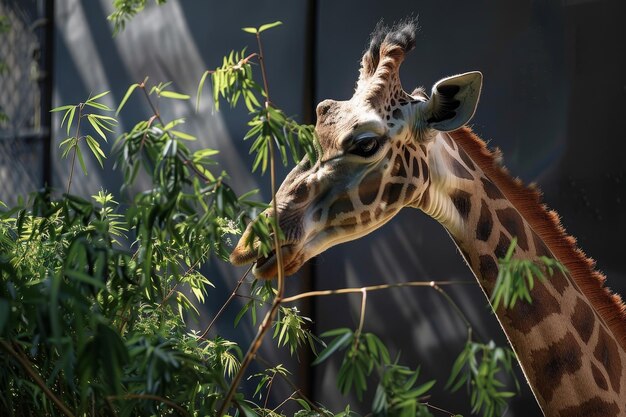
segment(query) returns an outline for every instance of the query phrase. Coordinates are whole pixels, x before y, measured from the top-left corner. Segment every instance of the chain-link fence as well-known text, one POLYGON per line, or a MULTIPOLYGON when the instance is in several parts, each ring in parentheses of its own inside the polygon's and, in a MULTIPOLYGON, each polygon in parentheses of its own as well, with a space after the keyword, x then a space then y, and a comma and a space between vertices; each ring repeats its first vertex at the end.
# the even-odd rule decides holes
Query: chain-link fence
POLYGON ((0 200, 8 204, 16 202, 18 195, 25 195, 43 185, 46 153, 46 144, 49 120, 44 104, 45 96, 42 90, 47 80, 45 70, 42 66, 42 48, 45 44, 45 25, 49 22, 44 18, 45 1, 33 0, 0 0, 0 171, 0 200))

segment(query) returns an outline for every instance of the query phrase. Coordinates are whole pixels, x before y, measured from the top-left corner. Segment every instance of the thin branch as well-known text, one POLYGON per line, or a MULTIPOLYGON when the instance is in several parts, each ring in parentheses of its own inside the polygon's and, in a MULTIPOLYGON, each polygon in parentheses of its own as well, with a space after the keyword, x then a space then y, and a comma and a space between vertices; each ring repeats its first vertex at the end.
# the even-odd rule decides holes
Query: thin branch
POLYGON ((473 285, 477 282, 471 281, 447 280, 449 281, 414 281, 398 283, 374 285, 372 286, 345 288, 333 290, 325 290, 305 292, 289 297, 283 298, 282 303, 290 303, 302 299, 311 297, 324 296, 353 293, 359 293, 365 290, 369 292, 394 288, 411 287, 428 287, 454 285, 473 285))
MULTIPOLYGON (((248 366, 254 358, 262 343, 265 335, 271 327, 279 307, 284 296, 285 285, 284 278, 284 268, 281 249, 279 245, 279 224, 276 197, 276 186, 275 163, 273 141, 269 140, 270 160, 270 169, 273 216, 272 221, 273 225, 275 254, 277 262, 277 292, 270 309, 265 316, 263 321, 259 327, 258 331, 240 365, 240 368, 232 381, 228 391, 220 408, 217 414, 218 417, 224 416, 248 366)), ((266 110, 270 105, 270 98, 266 74, 265 63, 262 46, 259 33, 256 34, 259 51, 259 58, 262 74, 266 99, 265 104, 266 110)), ((266 116, 269 123, 269 111, 266 116)))
POLYGON ((432 288, 439 292, 450 305, 458 316, 459 316, 464 323, 467 329, 468 335, 468 342, 472 339, 473 328, 468 318, 467 317, 456 303, 447 292, 440 287, 437 283, 433 282, 432 288))
MULTIPOLYGON (((143 91, 147 101, 154 115, 161 125, 161 126, 165 126, 161 117, 159 110, 155 106, 151 99, 144 82, 142 82, 137 85, 143 91)), ((200 178, 206 183, 211 183, 210 179, 200 171, 194 162, 187 159, 177 152, 177 157, 182 161, 184 165, 189 166, 199 178, 200 178)), ((163 133, 171 140, 174 140, 168 130, 163 133)))
POLYGON ((360 338, 364 324, 366 306, 367 296, 367 290, 362 287, 361 292, 362 293, 361 304, 359 324, 354 334, 353 352, 356 353, 360 342, 360 338))
POLYGON ((447 410, 433 405, 427 402, 425 402, 420 404, 430 408, 449 415, 453 417, 454 416, 458 415, 458 413, 454 413, 447 410))
POLYGON ((189 416, 189 413, 184 408, 174 402, 170 400, 156 395, 146 394, 123 394, 125 395, 111 396, 106 396, 107 400, 116 400, 139 399, 157 401, 167 405, 174 409, 181 415, 189 416))
POLYGON ((60 409, 62 413, 69 417, 74 417, 74 415, 68 408, 47 386, 40 376, 38 372, 34 370, 30 362, 27 357, 20 355, 18 351, 14 350, 9 343, 3 340, 0 340, 0 346, 15 359, 18 361, 25 371, 40 388, 49 399, 60 409))
MULTIPOLYGON (((322 409, 319 408, 311 399, 307 397, 297 385, 286 375, 279 373, 279 375, 294 391, 299 397, 305 401, 310 405, 312 409, 321 415, 325 415, 322 409)), ((273 366, 272 364, 260 356, 258 355, 254 358, 263 364, 267 368, 272 368, 273 366)))
POLYGON ((199 337, 200 339, 204 339, 214 324, 221 315, 225 309, 236 295, 238 290, 249 273, 251 272, 253 265, 251 265, 238 281, 237 284, 226 301, 219 310, 203 333, 199 337))

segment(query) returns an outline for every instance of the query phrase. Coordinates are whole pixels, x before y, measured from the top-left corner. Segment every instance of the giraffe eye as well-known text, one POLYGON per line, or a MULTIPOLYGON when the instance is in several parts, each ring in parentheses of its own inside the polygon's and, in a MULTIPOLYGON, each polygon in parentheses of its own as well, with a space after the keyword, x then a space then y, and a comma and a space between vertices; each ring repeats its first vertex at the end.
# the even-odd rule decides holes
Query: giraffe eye
POLYGON ((349 152, 356 155, 363 157, 368 157, 374 155, 378 150, 380 146, 379 140, 379 136, 365 136, 357 139, 353 146, 349 152))

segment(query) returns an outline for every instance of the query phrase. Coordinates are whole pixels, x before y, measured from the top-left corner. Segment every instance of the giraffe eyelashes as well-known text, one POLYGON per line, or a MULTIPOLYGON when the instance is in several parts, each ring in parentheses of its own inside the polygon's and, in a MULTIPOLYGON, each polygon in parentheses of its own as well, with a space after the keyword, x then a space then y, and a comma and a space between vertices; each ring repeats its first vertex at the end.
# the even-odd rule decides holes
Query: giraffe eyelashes
POLYGON ((380 147, 380 137, 375 135, 365 134, 357 138, 352 146, 348 152, 355 155, 363 157, 368 157, 372 156, 377 153, 380 147))

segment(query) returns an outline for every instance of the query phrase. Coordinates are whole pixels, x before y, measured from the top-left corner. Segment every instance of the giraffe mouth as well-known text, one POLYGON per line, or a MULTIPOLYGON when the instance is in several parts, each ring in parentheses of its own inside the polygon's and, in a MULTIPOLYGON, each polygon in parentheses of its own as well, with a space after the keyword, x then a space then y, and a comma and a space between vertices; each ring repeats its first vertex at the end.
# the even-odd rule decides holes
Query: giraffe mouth
MULTIPOLYGON (((276 277, 278 273, 278 262, 276 254, 276 250, 272 250, 267 256, 263 256, 256 259, 255 264, 252 271, 255 277, 262 279, 271 279, 276 277)), ((302 262, 300 261, 301 257, 294 244, 287 244, 280 247, 281 254, 285 275, 290 275, 298 270, 302 262)))

